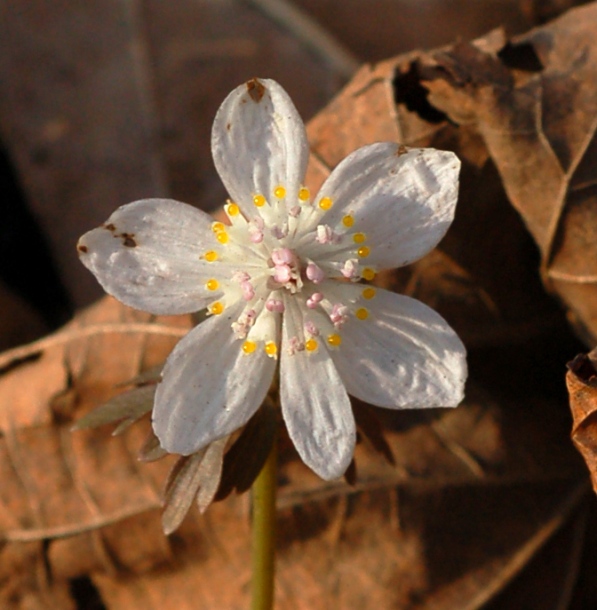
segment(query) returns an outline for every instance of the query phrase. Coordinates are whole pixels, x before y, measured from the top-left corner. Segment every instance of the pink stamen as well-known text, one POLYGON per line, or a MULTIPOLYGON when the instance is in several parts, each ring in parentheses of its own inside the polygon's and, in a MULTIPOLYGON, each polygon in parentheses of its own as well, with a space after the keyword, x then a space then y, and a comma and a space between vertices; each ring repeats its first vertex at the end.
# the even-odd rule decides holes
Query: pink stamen
POLYGON ((292 272, 291 268, 287 265, 280 265, 276 264, 274 271, 273 277, 276 282, 280 284, 285 284, 289 282, 292 278, 292 272))
POLYGON ((268 311, 272 312, 283 313, 285 309, 284 304, 282 300, 276 299, 271 298, 266 301, 265 306, 268 311))
POLYGON ((348 307, 341 304, 334 304, 330 315, 330 319, 336 328, 340 327, 345 323, 348 318, 348 307))
POLYGON ((311 309, 315 309, 322 300, 323 300, 324 296, 322 293, 317 292, 312 294, 312 296, 308 298, 306 302, 306 306, 311 309))
POLYGON ((358 261, 355 259, 348 259, 345 263, 341 271, 343 276, 348 279, 356 279, 359 277, 358 270, 358 261))
POLYGON ((325 274, 321 268, 311 261, 307 266, 306 270, 306 274, 307 278, 313 282, 314 284, 318 284, 322 282, 325 278, 325 274))
POLYGON ((249 236, 252 243, 261 243, 264 238, 264 220, 260 217, 256 217, 251 221, 249 222, 248 227, 249 236))
POLYGON ((293 355, 297 352, 305 350, 304 344, 299 339, 295 336, 290 338, 289 342, 288 351, 289 355, 293 355))
POLYGON ((285 223, 282 228, 281 228, 276 225, 271 228, 271 232, 274 237, 278 239, 282 239, 288 235, 288 225, 285 223))
POLYGON ((305 323, 304 327, 306 332, 311 336, 317 336, 319 335, 319 331, 315 325, 311 320, 307 320, 305 323))
POLYGON ((318 225, 316 230, 317 232, 316 241, 321 244, 338 243, 340 240, 340 236, 335 233, 332 228, 327 225, 318 225))
POLYGON ((231 327, 236 336, 241 339, 246 337, 250 328, 254 324, 256 316, 256 310, 250 309, 240 315, 237 321, 232 323, 231 327))
POLYGON ((253 299, 255 295, 255 290, 252 284, 247 280, 246 280, 241 283, 241 288, 243 295, 244 300, 249 301, 253 299))
POLYGON ((260 230, 255 228, 249 227, 249 237, 251 242, 255 244, 257 244, 262 242, 264 238, 264 233, 260 230))
POLYGON ((232 275, 232 280, 236 281, 242 284, 242 283, 247 281, 251 279, 251 276, 247 273, 243 271, 237 271, 232 275))
POLYGON ((287 248, 279 248, 272 251, 271 257, 274 265, 292 265, 296 264, 297 260, 295 255, 291 249, 287 248))

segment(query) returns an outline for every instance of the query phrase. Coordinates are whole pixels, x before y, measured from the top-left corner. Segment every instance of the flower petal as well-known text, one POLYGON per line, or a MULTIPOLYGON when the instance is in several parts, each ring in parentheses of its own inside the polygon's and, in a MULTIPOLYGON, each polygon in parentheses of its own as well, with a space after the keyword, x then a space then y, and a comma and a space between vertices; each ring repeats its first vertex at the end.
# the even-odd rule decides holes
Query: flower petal
POLYGON ((378 406, 389 408, 453 407, 458 405, 463 398, 465 380, 467 375, 466 350, 459 338, 442 317, 426 305, 409 297, 378 289, 375 297, 366 303, 370 316, 364 321, 351 316, 342 329, 342 343, 332 356, 349 393, 359 399, 378 406))
POLYGON ((218 110, 212 129, 212 153, 217 170, 230 195, 248 217, 256 216, 256 208, 252 204, 254 194, 260 194, 272 199, 274 189, 280 185, 286 189, 288 205, 295 205, 305 174, 309 151, 304 125, 289 96, 279 84, 269 79, 252 79, 231 92, 218 110))
POLYGON ((301 337, 302 315, 294 299, 286 299, 287 306, 283 322, 282 352, 280 366, 280 395, 283 416, 290 436, 302 460, 324 480, 339 478, 347 469, 352 459, 355 443, 355 424, 350 401, 338 372, 328 353, 325 345, 321 344, 317 352, 297 351, 293 354, 288 353, 291 337, 301 337))
POLYGON ((381 269, 400 267, 417 260, 433 249, 445 234, 453 219, 458 192, 458 177, 460 162, 454 153, 432 149, 407 149, 388 142, 374 144, 358 149, 339 164, 323 185, 317 198, 330 197, 335 204, 318 222, 334 227, 349 213, 354 219, 353 230, 364 233, 371 251, 365 262, 381 269))
POLYGON ((214 274, 214 267, 200 257, 216 243, 211 228, 212 218, 203 212, 189 205, 172 200, 158 199, 148 199, 134 202, 117 209, 103 225, 82 236, 77 247, 82 262, 96 277, 104 289, 126 305, 156 314, 177 314, 198 311, 207 305, 216 295, 205 288, 205 281, 214 274))
MULTIPOLYGON (((180 341, 167 360, 162 374, 163 380, 158 384, 152 418, 154 431, 162 446, 169 452, 187 455, 238 429, 246 423, 262 403, 269 389, 275 369, 275 360, 268 357, 263 349, 245 356, 241 348, 242 342, 236 339, 230 327, 231 315, 222 314, 207 319, 180 341)), ((237 306, 236 315, 241 312, 237 306)))

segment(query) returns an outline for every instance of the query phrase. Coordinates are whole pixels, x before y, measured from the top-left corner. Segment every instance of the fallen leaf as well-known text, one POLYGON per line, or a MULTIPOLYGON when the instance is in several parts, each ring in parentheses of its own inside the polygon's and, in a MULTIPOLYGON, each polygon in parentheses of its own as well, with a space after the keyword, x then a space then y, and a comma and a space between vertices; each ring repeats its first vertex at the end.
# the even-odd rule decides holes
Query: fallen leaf
POLYGON ((429 90, 429 103, 460 125, 472 125, 483 141, 500 174, 509 200, 523 218, 540 251, 542 274, 545 285, 562 299, 579 334, 591 345, 597 342, 597 219, 595 166, 597 162, 597 48, 596 41, 597 5, 593 3, 570 11, 550 24, 499 45, 492 44, 491 37, 472 43, 460 43, 448 49, 422 57, 417 65, 423 86, 429 90))
POLYGON ((570 407, 573 417, 572 440, 583 457, 590 471, 594 490, 597 494, 597 349, 587 354, 582 354, 576 357, 568 366, 569 370, 566 376, 566 382, 570 399, 570 407))

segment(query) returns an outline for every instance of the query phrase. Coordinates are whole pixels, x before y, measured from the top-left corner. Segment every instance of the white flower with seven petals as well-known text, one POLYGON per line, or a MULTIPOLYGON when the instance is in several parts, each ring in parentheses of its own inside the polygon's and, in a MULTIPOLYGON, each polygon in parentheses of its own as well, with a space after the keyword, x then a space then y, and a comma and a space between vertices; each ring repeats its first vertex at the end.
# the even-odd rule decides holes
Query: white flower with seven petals
POLYGON ((359 282, 372 279, 379 270, 407 265, 429 252, 444 235, 453 218, 457 196, 459 161, 453 153, 428 149, 406 149, 394 143, 377 143, 356 150, 337 166, 314 198, 303 183, 309 152, 304 126, 287 93, 275 81, 254 79, 234 90, 221 105, 212 129, 212 152, 217 170, 231 198, 224 207, 230 224, 216 222, 206 213, 177 201, 158 199, 135 201, 116 210, 104 225, 82 236, 78 248, 81 258, 107 292, 129 306, 157 314, 183 314, 206 308, 210 316, 180 341, 167 360, 155 396, 153 428, 163 448, 172 453, 190 454, 243 426, 263 403, 279 362, 279 384, 282 413, 290 435, 303 461, 325 480, 342 476, 352 458, 355 442, 355 423, 348 394, 374 405, 389 408, 455 407, 462 399, 466 370, 465 347, 443 318, 419 301, 359 282))

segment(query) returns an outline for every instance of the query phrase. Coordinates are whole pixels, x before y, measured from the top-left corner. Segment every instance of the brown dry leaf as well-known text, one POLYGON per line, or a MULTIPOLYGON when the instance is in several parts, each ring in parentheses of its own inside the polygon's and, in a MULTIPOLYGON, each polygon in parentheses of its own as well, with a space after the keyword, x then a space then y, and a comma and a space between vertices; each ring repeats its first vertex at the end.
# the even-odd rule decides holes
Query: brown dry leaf
POLYGON ((188 317, 158 318, 128 309, 109 297, 81 315, 58 333, 30 345, 7 352, 0 357, 0 366, 4 373, 0 379, 0 466, 2 473, 0 528, 3 545, 0 554, 0 582, 9 584, 0 588, 0 607, 5 608, 75 608, 69 592, 69 580, 100 568, 114 574, 121 569, 143 572, 171 555, 161 530, 159 512, 161 482, 167 472, 167 464, 138 467, 135 456, 143 435, 143 430, 136 430, 122 437, 110 438, 110 430, 70 432, 74 418, 119 392, 116 385, 162 362, 176 342, 191 325, 188 317))
POLYGON ((578 355, 568 366, 569 370, 566 376, 566 382, 570 398, 570 406, 573 418, 572 440, 585 460, 590 471, 594 489, 597 493, 597 349, 587 354, 578 355))
POLYGON ((597 5, 593 3, 573 10, 554 22, 508 42, 495 40, 495 34, 473 43, 458 44, 444 51, 421 57, 417 69, 424 85, 430 91, 429 102, 459 125, 472 125, 483 141, 500 174, 510 201, 523 218, 541 253, 543 278, 547 287, 557 293, 569 309, 571 320, 588 343, 593 344, 597 341, 597 180, 595 172, 597 159, 597 5))

